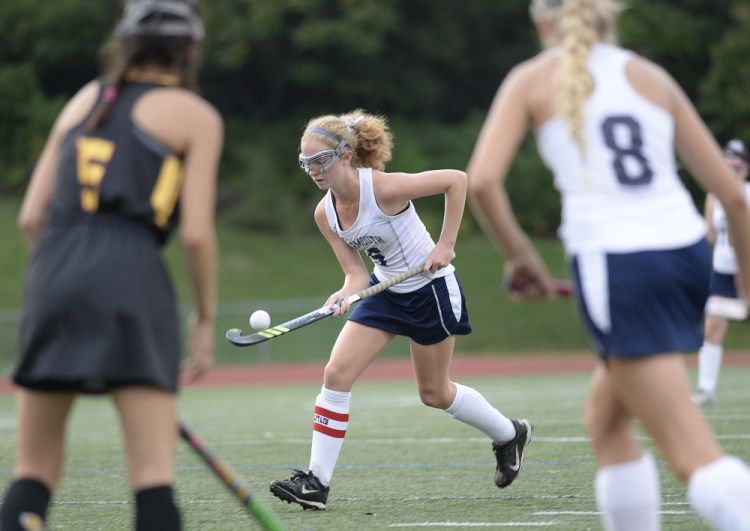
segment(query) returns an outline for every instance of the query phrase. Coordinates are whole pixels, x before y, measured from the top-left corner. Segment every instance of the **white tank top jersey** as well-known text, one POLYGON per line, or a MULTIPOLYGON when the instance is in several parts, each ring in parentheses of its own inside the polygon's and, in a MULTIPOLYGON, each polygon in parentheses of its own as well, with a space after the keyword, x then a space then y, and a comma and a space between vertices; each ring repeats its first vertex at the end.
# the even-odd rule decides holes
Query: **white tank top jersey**
MULTIPOLYGON (((352 226, 345 230, 341 228, 335 206, 332 191, 328 191, 325 197, 325 210, 328 222, 332 230, 352 248, 367 253, 374 265, 373 273, 382 282, 424 262, 435 245, 411 201, 406 209, 395 215, 387 215, 380 210, 374 192, 371 168, 359 168, 360 198, 358 215, 352 226)), ((428 276, 418 275, 396 285, 389 289, 396 293, 407 293, 426 285, 433 279, 442 277, 454 272, 455 268, 452 264, 428 276)))
MULTIPOLYGON (((738 270, 734 250, 729 240, 728 230, 725 211, 720 203, 717 200, 714 205, 712 220, 716 233, 716 238, 713 249, 713 269, 719 273, 726 274, 736 274, 738 270)), ((750 183, 744 183, 744 189, 746 202, 750 203, 750 183)))
POLYGON ((592 48, 588 67, 594 82, 594 88, 584 107, 585 160, 583 160, 563 118, 556 115, 536 130, 538 147, 541 156, 554 175, 555 186, 561 194, 562 208, 559 235, 568 254, 578 254, 586 252, 610 252, 617 253, 679 248, 693 244, 705 236, 705 223, 690 195, 677 174, 673 142, 674 122, 670 113, 641 96, 630 84, 626 77, 625 66, 632 56, 631 52, 609 44, 598 43, 592 48))

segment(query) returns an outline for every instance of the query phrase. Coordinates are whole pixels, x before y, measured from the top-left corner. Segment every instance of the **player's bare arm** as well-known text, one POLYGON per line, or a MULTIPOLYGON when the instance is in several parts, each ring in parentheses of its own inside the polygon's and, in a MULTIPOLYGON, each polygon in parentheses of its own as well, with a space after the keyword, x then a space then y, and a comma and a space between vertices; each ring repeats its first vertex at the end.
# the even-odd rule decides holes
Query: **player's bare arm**
POLYGON ((519 224, 513 212, 505 189, 502 185, 518 148, 529 127, 529 116, 527 96, 534 77, 535 62, 521 65, 510 72, 498 91, 490 109, 488 118, 481 131, 468 167, 470 200, 479 208, 474 208, 475 215, 499 250, 506 258, 504 275, 512 277, 520 275, 537 285, 541 294, 553 292, 552 281, 545 265, 519 224), (502 138, 503 142, 497 142, 497 138, 502 138))
POLYGON ((32 246, 36 240, 47 218, 48 208, 53 193, 57 161, 60 142, 69 129, 82 121, 95 103, 99 88, 98 82, 91 82, 81 88, 78 92, 66 105, 55 122, 32 174, 29 185, 22 204, 18 219, 18 226, 28 246, 32 246))
POLYGON ((347 297, 364 289, 369 286, 369 272, 358 251, 348 246, 345 241, 332 231, 326 219, 324 203, 322 199, 316 207, 314 218, 321 233, 330 245, 345 275, 344 283, 340 289, 329 296, 324 305, 326 307, 332 307, 337 304, 342 304, 334 313, 333 318, 348 312, 349 306, 347 297))
POLYGON ((386 214, 396 214, 406 208, 410 200, 440 194, 445 194, 445 206, 442 230, 435 247, 426 261, 425 270, 434 272, 448 265, 453 258, 456 241, 465 205, 467 189, 467 178, 465 172, 453 169, 442 169, 415 173, 397 173, 373 172, 373 179, 379 206, 386 214))

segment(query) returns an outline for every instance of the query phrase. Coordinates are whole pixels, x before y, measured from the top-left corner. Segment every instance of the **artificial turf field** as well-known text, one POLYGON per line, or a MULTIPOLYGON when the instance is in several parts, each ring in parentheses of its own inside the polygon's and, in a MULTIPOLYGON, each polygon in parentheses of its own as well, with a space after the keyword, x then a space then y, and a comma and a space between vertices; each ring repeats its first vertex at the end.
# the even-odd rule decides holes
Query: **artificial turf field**
MULTIPOLYGON (((224 460, 234 466, 250 483, 256 495, 291 530, 448 529, 537 529, 583 530, 601 528, 592 489, 595 468, 581 419, 581 408, 588 382, 588 374, 569 374, 455 379, 478 389, 507 416, 529 418, 536 426, 521 475, 513 485, 500 491, 493 484, 494 459, 487 439, 480 433, 450 418, 447 414, 420 405, 412 380, 361 381, 354 388, 349 428, 335 475, 326 511, 311 512, 273 498, 266 487, 271 480, 289 477, 293 469, 308 465, 312 403, 321 385, 317 382, 184 390, 180 403, 182 419, 224 460)), ((88 397, 78 401, 71 421, 66 474, 52 505, 48 528, 78 530, 130 530, 133 505, 126 487, 118 425, 108 399, 88 397)), ((180 443, 177 461, 177 493, 187 531, 258 529, 260 527, 184 443, 180 443)), ((726 450, 750 460, 750 366, 730 366, 723 370, 717 404, 705 411, 726 450)), ((664 530, 707 530, 685 502, 685 491, 661 461, 664 530)), ((12 395, 0 395, 0 488, 10 480, 15 429, 12 395)))

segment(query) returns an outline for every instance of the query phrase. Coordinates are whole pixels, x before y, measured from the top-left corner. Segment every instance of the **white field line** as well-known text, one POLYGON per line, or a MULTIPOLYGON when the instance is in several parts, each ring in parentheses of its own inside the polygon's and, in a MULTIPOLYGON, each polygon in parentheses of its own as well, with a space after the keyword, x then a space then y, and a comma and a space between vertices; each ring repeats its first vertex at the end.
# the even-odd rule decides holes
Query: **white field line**
POLYGON ((409 523, 391 524, 388 526, 392 528, 409 527, 438 527, 445 528, 456 527, 460 528, 471 527, 539 527, 556 525, 558 522, 469 522, 458 522, 446 521, 444 522, 419 522, 409 523))
MULTIPOLYGON (((544 516, 577 515, 599 515, 603 514, 599 511, 573 511, 570 510, 566 511, 538 511, 531 513, 535 515, 544 516)), ((693 511, 680 511, 671 510, 667 511, 660 511, 659 514, 670 515, 676 515, 693 514, 693 511)))

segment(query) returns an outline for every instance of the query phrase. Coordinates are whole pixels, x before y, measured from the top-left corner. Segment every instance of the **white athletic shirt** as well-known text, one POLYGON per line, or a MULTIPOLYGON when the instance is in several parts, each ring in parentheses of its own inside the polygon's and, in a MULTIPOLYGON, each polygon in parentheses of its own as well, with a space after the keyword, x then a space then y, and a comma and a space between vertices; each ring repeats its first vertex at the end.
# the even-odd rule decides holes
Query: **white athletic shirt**
POLYGON ((562 222, 558 233, 569 255, 587 252, 633 252, 647 250, 680 248, 694 243, 705 236, 705 223, 688 192, 677 176, 673 143, 674 123, 670 113, 642 97, 628 82, 624 68, 632 56, 631 52, 609 44, 598 43, 592 48, 588 67, 594 82, 594 89, 584 106, 585 164, 563 118, 558 115, 541 125, 536 131, 538 148, 543 159, 554 175, 555 186, 562 195, 562 222))
MULTIPOLYGON (((356 219, 349 229, 342 230, 335 208, 332 191, 328 191, 324 199, 326 216, 331 229, 352 248, 367 253, 374 265, 373 273, 382 282, 424 262, 435 245, 411 201, 406 209, 395 215, 387 215, 380 210, 374 192, 371 168, 358 168, 360 190, 359 211, 356 219)), ((454 272, 454 266, 450 265, 429 276, 417 275, 389 289, 397 293, 405 293, 413 291, 429 283, 432 279, 442 277, 454 272)))
MULTIPOLYGON (((712 218, 712 222, 716 231, 716 238, 713 249, 713 269, 719 273, 735 275, 738 271, 734 249, 729 240, 728 229, 725 212, 721 204, 715 200, 712 218)), ((744 187, 746 202, 750 203, 750 183, 745 183, 744 187)))

